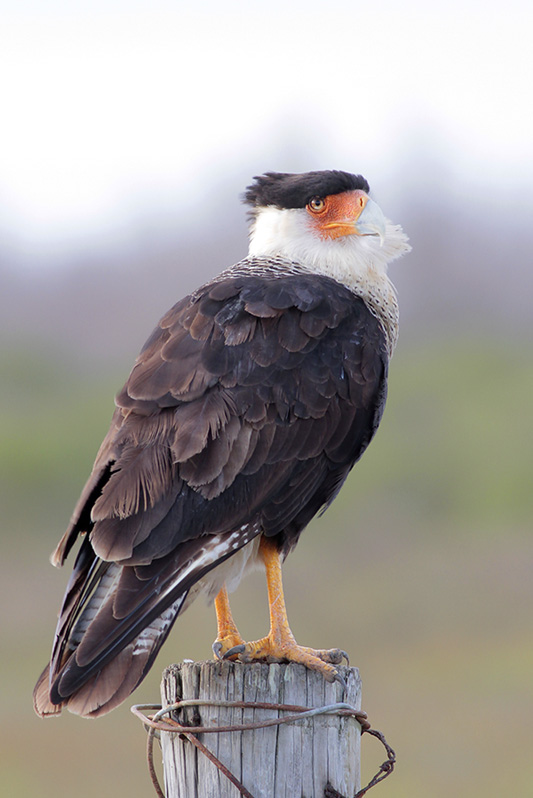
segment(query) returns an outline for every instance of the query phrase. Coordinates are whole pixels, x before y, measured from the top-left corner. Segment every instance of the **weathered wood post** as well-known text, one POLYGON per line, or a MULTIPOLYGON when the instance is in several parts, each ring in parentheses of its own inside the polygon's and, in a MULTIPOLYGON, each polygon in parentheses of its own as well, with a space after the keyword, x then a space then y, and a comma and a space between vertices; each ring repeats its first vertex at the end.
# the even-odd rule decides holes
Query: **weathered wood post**
MULTIPOLYGON (((331 784, 341 795, 352 796, 360 787, 360 726, 355 718, 336 713, 318 715, 280 725, 245 731, 198 734, 198 738, 243 785, 254 798, 323 798, 326 785, 331 784)), ((327 683, 322 675, 297 664, 245 664, 229 662, 205 662, 172 665, 163 673, 162 698, 163 708, 183 699, 200 699, 212 701, 267 703, 293 705, 312 709, 343 702, 360 709, 361 685, 357 668, 342 668, 341 673, 346 681, 346 692, 339 683, 327 683)), ((161 732, 166 794, 167 798, 239 798, 240 792, 217 767, 183 735, 161 732)), ((290 713, 272 709, 200 705, 181 710, 172 718, 184 726, 231 726, 286 716, 290 713)))

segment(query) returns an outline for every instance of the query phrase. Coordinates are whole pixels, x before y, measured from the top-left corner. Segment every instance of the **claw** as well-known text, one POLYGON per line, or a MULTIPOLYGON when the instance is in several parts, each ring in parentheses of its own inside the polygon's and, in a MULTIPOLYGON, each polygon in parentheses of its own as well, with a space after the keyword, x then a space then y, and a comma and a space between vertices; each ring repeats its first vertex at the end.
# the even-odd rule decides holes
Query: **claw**
POLYGON ((340 666, 345 658, 349 667, 349 661, 347 653, 341 649, 320 650, 297 645, 289 626, 283 594, 281 574, 281 561, 276 542, 261 535, 259 550, 266 570, 270 617, 270 630, 267 636, 252 642, 245 643, 238 631, 230 611, 227 590, 224 584, 215 599, 215 606, 217 617, 217 638, 213 646, 214 656, 219 660, 238 660, 243 663, 260 662, 295 662, 320 672, 330 682, 338 681, 346 691, 346 682, 334 666, 340 666))
POLYGON ((346 691, 347 687, 346 681, 343 677, 339 672, 335 672, 335 674, 332 680, 338 682, 341 686, 344 692, 346 691))
POLYGON ((223 658, 221 655, 222 647, 222 643, 217 641, 215 641, 212 645, 212 650, 215 657, 215 659, 222 660, 223 658))
POLYGON ((245 644, 241 644, 232 647, 232 648, 225 652, 221 659, 224 660, 228 659, 235 655, 242 654, 245 650, 245 644))
POLYGON ((344 650, 338 649, 329 649, 325 650, 321 649, 320 650, 309 648, 304 649, 328 664, 337 665, 343 664, 342 663, 345 658, 349 668, 348 654, 344 650))
POLYGON ((325 661, 331 664, 338 665, 342 663, 343 659, 346 659, 349 667, 349 662, 347 653, 343 650, 339 649, 330 649, 332 650, 321 651, 319 655, 325 661))

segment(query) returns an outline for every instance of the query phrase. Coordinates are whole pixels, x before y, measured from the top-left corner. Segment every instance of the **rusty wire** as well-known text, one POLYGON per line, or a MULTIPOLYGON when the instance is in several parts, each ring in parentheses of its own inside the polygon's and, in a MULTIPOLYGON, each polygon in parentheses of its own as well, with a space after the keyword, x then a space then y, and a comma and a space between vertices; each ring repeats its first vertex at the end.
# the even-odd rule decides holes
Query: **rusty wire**
MULTIPOLYGON (((387 759, 367 786, 357 792, 353 798, 363 798, 369 789, 392 773, 396 760, 395 752, 390 746, 382 733, 371 728, 367 714, 345 703, 338 703, 312 709, 295 705, 279 704, 263 702, 220 701, 197 699, 179 701, 164 708, 154 704, 139 704, 131 707, 132 713, 141 720, 148 731, 147 742, 147 756, 149 773, 158 798, 165 798, 156 773, 153 761, 153 741, 157 731, 183 735, 215 765, 234 785, 244 798, 255 798, 246 788, 211 751, 198 740, 196 734, 215 733, 226 733, 264 728, 294 722, 321 714, 335 714, 354 717, 361 727, 361 733, 367 733, 379 739, 387 753, 387 759), (185 707, 201 705, 240 708, 266 709, 292 713, 285 716, 262 721, 222 726, 198 726, 182 725, 170 718, 165 721, 160 719, 185 707), (155 714, 151 715, 145 713, 155 710, 155 714)), ((328 783, 324 791, 324 798, 345 798, 328 783)))

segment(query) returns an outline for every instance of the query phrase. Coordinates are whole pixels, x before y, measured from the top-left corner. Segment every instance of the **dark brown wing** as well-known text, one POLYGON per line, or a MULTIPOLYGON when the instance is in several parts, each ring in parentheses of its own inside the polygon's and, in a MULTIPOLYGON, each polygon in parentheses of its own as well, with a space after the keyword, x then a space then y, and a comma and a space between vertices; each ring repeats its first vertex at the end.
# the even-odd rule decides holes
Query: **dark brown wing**
POLYGON ((354 462, 360 457, 378 425, 385 397, 386 361, 384 331, 362 300, 330 278, 303 274, 272 278, 252 275, 217 280, 171 308, 147 342, 117 402, 117 409, 69 528, 55 553, 55 562, 61 564, 79 533, 88 533, 81 548, 59 620, 51 667, 51 705, 42 686, 38 703, 42 714, 64 701, 81 714, 102 714, 125 697, 116 684, 127 673, 127 695, 146 673, 194 583, 260 533, 278 537, 280 548, 288 552, 309 520, 333 498, 354 462))

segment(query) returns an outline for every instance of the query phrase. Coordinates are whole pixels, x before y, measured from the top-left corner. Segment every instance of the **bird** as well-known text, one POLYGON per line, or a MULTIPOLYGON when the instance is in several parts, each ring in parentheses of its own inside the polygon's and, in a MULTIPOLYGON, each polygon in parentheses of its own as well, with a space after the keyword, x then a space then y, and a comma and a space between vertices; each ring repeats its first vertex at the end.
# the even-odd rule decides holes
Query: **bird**
POLYGON ((34 708, 41 717, 57 715, 65 708, 83 717, 99 718, 123 702, 143 680, 177 619, 199 594, 214 602, 217 620, 215 658, 253 662, 298 662, 321 673, 329 682, 338 679, 344 652, 299 646, 291 632, 283 592, 281 566, 311 519, 330 505, 377 430, 386 401, 388 368, 398 337, 397 294, 387 274, 387 264, 411 250, 403 229, 386 219, 363 176, 334 169, 301 173, 268 172, 254 178, 242 197, 251 217, 248 255, 178 302, 163 316, 143 347, 122 390, 117 395, 111 424, 65 533, 50 560, 61 567, 74 545, 80 544, 60 611, 50 659, 34 689, 34 708), (246 571, 265 568, 271 629, 266 636, 248 643, 240 636, 228 600, 246 571))

